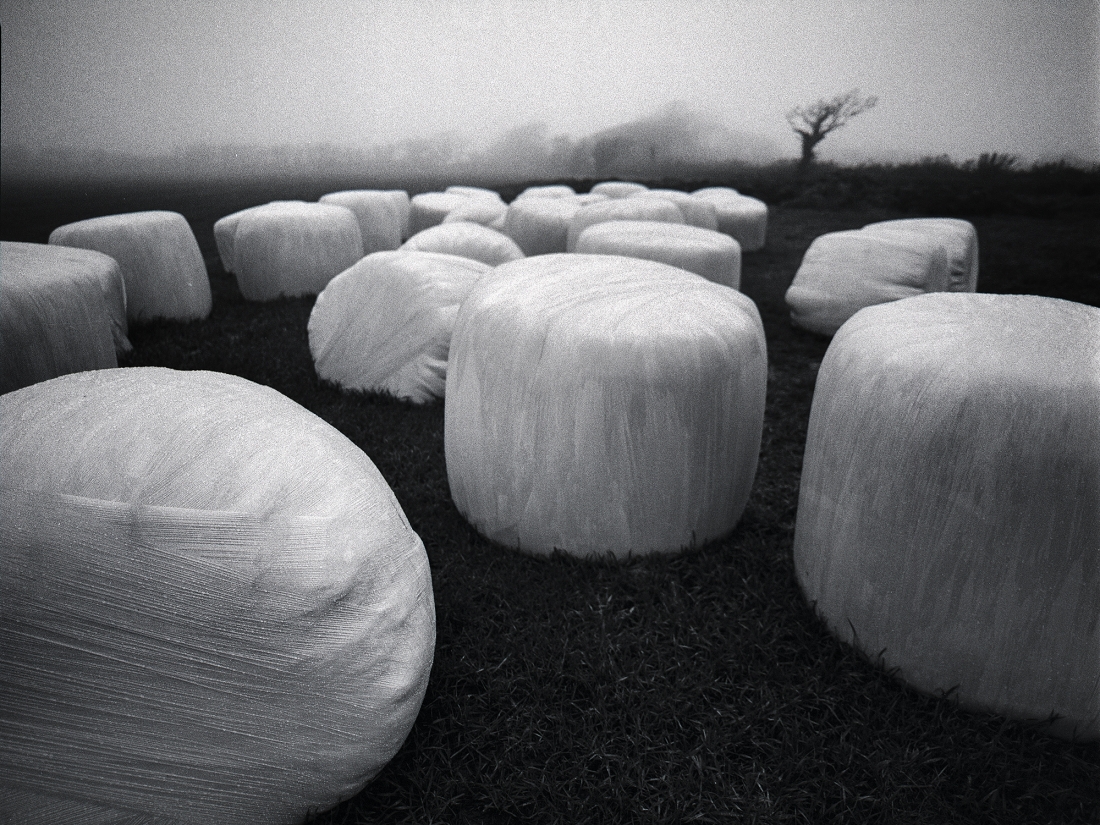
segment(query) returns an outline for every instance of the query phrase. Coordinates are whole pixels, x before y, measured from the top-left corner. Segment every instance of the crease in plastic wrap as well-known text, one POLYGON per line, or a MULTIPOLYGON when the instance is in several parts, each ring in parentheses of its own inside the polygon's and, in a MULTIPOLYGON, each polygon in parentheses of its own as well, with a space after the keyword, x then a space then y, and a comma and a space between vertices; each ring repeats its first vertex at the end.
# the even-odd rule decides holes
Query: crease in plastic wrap
POLYGON ((348 389, 385 392, 414 403, 424 403, 444 394, 452 333, 459 306, 478 279, 493 269, 487 264, 457 255, 402 249, 370 255, 331 281, 315 302, 308 324, 310 350, 318 376, 348 389))
POLYGON ((142 822, 296 823, 358 792, 394 756, 410 729, 425 692, 434 646, 434 607, 426 553, 371 460, 333 428, 276 392, 230 376, 136 367, 65 376, 2 397, 0 453, 4 468, 0 509, 0 820, 31 823, 142 822))
POLYGON ((976 292, 979 272, 979 243, 975 227, 968 221, 952 218, 915 218, 883 221, 865 225, 862 230, 868 232, 915 232, 934 239, 945 247, 949 263, 949 286, 947 291, 960 292, 976 292))
POLYGON ((760 316, 752 301, 738 292, 688 272, 656 262, 615 256, 566 253, 528 258, 498 267, 476 285, 459 310, 453 337, 445 400, 444 432, 448 477, 455 505, 477 530, 495 542, 531 553, 549 555, 555 548, 579 556, 671 553, 715 539, 731 531, 743 512, 755 475, 762 428, 767 374, 766 346, 760 316))
POLYGON ((928 693, 950 693, 961 705, 1016 718, 1043 721, 1056 717, 1047 730, 1058 737, 1100 740, 1100 310, 1078 303, 1036 296, 936 293, 862 309, 834 336, 819 371, 809 423, 793 547, 795 573, 803 592, 837 636, 877 658, 911 686, 928 693))

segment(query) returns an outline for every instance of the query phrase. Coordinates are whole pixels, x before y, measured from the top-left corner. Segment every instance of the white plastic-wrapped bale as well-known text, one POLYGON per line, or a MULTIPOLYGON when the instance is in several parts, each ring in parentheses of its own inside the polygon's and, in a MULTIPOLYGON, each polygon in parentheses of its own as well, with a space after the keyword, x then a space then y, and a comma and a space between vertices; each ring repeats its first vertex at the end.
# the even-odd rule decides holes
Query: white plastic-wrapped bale
POLYGON ((0 461, 4 467, 0 515, 0 819, 19 823, 126 822, 295 823, 356 793, 396 754, 419 711, 433 658, 435 623, 431 577, 424 548, 385 481, 369 458, 337 430, 276 391, 220 373, 128 367, 59 377, 0 397, 0 461))
POLYGON ((818 374, 807 437, 794 542, 794 564, 803 593, 836 635, 876 658, 916 690, 955 697, 963 706, 1043 723, 1053 736, 1100 740, 1100 309, 1037 296, 940 293, 862 309, 833 338, 818 374))
POLYGON ((449 212, 443 220, 444 224, 457 221, 471 222, 502 231, 508 206, 501 200, 494 200, 487 198, 471 198, 469 203, 457 207, 449 212))
POLYGON ((250 211, 240 219, 235 235, 233 256, 237 283, 244 298, 253 301, 266 301, 285 296, 289 297, 320 293, 331 279, 363 257, 361 233, 356 215, 346 207, 329 204, 284 202, 250 211))
POLYGON ((979 244, 975 227, 968 221, 950 218, 919 218, 892 220, 869 224, 863 227, 864 231, 915 231, 932 237, 944 246, 948 256, 950 270, 948 291, 961 292, 976 292, 979 268, 979 244))
POLYGON ((567 251, 567 240, 570 222, 573 217, 582 206, 575 198, 556 198, 528 197, 514 200, 508 207, 504 228, 505 234, 512 238, 527 256, 533 256, 567 251))
POLYGON ((419 232, 441 223, 450 212, 457 208, 468 204, 476 198, 461 194, 433 191, 414 195, 411 199, 410 233, 414 235, 419 232))
POLYGON ((575 191, 571 186, 564 184, 549 184, 526 187, 516 198, 531 197, 567 198, 575 196, 575 191))
POLYGON ((118 366, 117 355, 130 350, 127 334, 125 288, 117 261, 104 254, 84 249, 20 242, 0 242, 0 394, 68 373, 118 366))
POLYGON ((630 197, 638 194, 647 191, 648 187, 643 184, 635 182, 619 181, 604 181, 596 184, 591 187, 590 192, 603 195, 612 199, 617 199, 630 197))
POLYGON ((293 203, 304 203, 304 201, 296 200, 280 200, 244 209, 218 219, 213 226, 213 231, 216 245, 223 268, 226 273, 231 274, 235 272, 235 266, 233 260, 234 243, 237 226, 244 215, 266 206, 293 203))
POLYGON ((466 185, 451 185, 444 190, 446 194, 456 194, 477 199, 483 199, 499 201, 503 202, 499 193, 493 190, 481 187, 466 185))
POLYGON ((807 250, 785 297, 793 324, 819 334, 832 335, 851 317, 862 308, 930 292, 947 291, 949 286, 949 267, 946 250, 938 241, 923 234, 902 232, 876 233, 859 230, 850 230, 824 234, 816 238, 807 250))
POLYGON ((401 245, 402 216, 398 210, 396 200, 389 192, 377 190, 348 190, 323 195, 318 202, 346 207, 354 213, 359 223, 364 255, 379 251, 393 250, 401 245))
POLYGON ((196 320, 208 317, 212 304, 211 290, 204 260, 191 227, 180 213, 168 211, 145 211, 92 218, 58 227, 49 236, 49 244, 97 251, 116 259, 125 283, 128 321, 143 321, 159 318, 179 320, 196 320))
POLYGON ((588 227, 607 221, 650 221, 684 225, 683 214, 676 205, 665 199, 631 198, 620 198, 589 204, 579 209, 570 221, 566 238, 566 251, 574 251, 578 237, 588 227))
POLYGON ((737 290, 740 286, 741 268, 741 252, 738 243, 726 234, 689 225, 650 221, 609 221, 588 226, 579 236, 574 251, 583 254, 609 254, 657 261, 681 268, 737 290))
POLYGON ((407 239, 411 234, 411 200, 406 190, 384 190, 393 200, 399 216, 401 224, 401 236, 402 240, 407 239))
POLYGON ((625 555, 676 551, 726 535, 740 518, 754 478, 762 430, 767 364, 763 327, 754 303, 740 293, 664 263, 614 256, 567 253, 525 259, 498 267, 476 285, 460 308, 451 345, 444 414, 446 464, 453 501, 468 521, 490 540, 534 554, 550 554, 555 548, 578 556, 625 555))
POLYGON ((444 394, 451 336, 458 307, 478 279, 493 267, 458 255, 402 250, 374 253, 334 279, 318 297, 308 323, 309 344, 318 377, 348 389, 385 392, 413 403, 423 403, 444 394))
POLYGON ((661 198, 673 202, 680 210, 686 224, 714 231, 718 230, 717 215, 717 209, 713 203, 704 199, 682 191, 670 189, 651 189, 633 196, 641 198, 661 198))
POLYGON ((525 257, 522 250, 512 239, 503 233, 476 223, 460 221, 449 221, 419 232, 400 248, 413 251, 435 252, 466 257, 493 266, 525 257))
POLYGON ((740 194, 735 190, 723 187, 710 187, 692 192, 693 196, 711 203, 716 207, 717 229, 730 235, 739 242, 745 252, 758 251, 765 246, 768 216, 768 207, 764 202, 756 198, 740 194))

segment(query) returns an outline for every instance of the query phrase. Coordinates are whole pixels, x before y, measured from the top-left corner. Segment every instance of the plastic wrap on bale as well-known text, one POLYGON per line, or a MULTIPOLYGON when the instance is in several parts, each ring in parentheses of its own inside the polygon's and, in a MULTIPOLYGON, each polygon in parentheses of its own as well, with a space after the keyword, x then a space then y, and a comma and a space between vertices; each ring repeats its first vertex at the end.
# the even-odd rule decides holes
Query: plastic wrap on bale
POLYGON ((109 256, 88 250, 17 242, 0 242, 0 394, 68 373, 116 367, 119 344, 127 346, 124 287, 117 263, 109 256))
POLYGON ((504 221, 507 211, 507 204, 500 200, 492 200, 488 198, 471 198, 469 203, 457 207, 449 212, 443 220, 444 224, 457 221, 461 221, 477 223, 503 232, 504 221))
POLYGON ((717 229, 729 235, 739 242, 744 252, 758 251, 765 246, 768 220, 768 207, 764 202, 756 198, 740 194, 734 189, 723 187, 708 187, 692 192, 693 196, 714 204, 716 211, 717 229))
POLYGON ((571 219, 583 207, 576 197, 526 197, 514 200, 508 207, 504 228, 505 234, 512 238, 527 256, 566 252, 569 227, 571 219))
POLYGON ((284 202, 265 206, 242 215, 236 230, 233 255, 237 283, 244 298, 253 302, 320 293, 331 279, 363 257, 361 233, 356 215, 346 207, 329 204, 284 202))
POLYGON ((0 517, 0 820, 23 823, 116 822, 296 823, 357 793, 397 753, 419 710, 432 664, 435 624, 431 579, 425 550, 390 489, 369 458, 337 430, 277 392, 230 375, 130 367, 64 376, 0 397, 0 459, 4 467, 0 517))
POLYGON ((918 218, 914 219, 900 219, 873 223, 864 226, 862 231, 877 232, 902 231, 913 231, 926 235, 944 246, 949 262, 949 285, 947 291, 960 292, 976 292, 979 271, 979 248, 977 232, 973 224, 965 220, 949 218, 918 218))
POLYGON ((529 258, 497 267, 476 285, 459 310, 452 341, 445 399, 444 432, 447 469, 453 501, 467 520, 492 541, 533 554, 548 554, 557 549, 580 556, 669 553, 716 539, 732 530, 743 511, 754 477, 762 430, 767 364, 763 327, 754 303, 740 293, 683 270, 655 262, 614 256, 567 253, 529 258))
POLYGON ((233 259, 234 242, 237 227, 240 221, 245 215, 268 206, 288 204, 300 204, 306 202, 299 200, 279 200, 243 209, 218 219, 213 226, 213 231, 216 245, 223 268, 226 273, 231 274, 235 272, 235 265, 233 259))
POLYGON ((941 293, 919 296, 861 310, 834 336, 818 373, 807 438, 794 542, 795 571, 805 596, 839 638, 854 645, 920 692, 949 696, 966 707, 1036 722, 1054 736, 1100 740, 1100 310, 1086 305, 1035 296, 941 293))
POLYGON ((346 207, 354 213, 359 223, 364 255, 379 251, 393 250, 400 246, 403 217, 399 211, 396 199, 389 192, 377 190, 346 190, 323 195, 318 202, 346 207))
POLYGON ((631 197, 662 199, 672 201, 680 210, 686 224, 714 231, 718 231, 717 210, 713 203, 704 199, 682 191, 670 189, 650 189, 631 197))
POLYGON ((578 237, 587 227, 600 223, 613 220, 634 221, 651 221, 678 224, 684 224, 682 211, 674 204, 667 200, 636 197, 613 199, 584 206, 571 218, 567 232, 566 251, 574 251, 578 237))
POLYGON ((612 199, 618 199, 630 197, 644 192, 648 190, 647 186, 641 183, 625 181, 602 181, 592 186, 589 192, 602 195, 612 199))
POLYGON ((861 308, 931 292, 947 291, 950 283, 950 269, 946 251, 939 241, 921 233, 851 230, 828 233, 815 238, 806 252, 785 297, 793 325, 824 335, 832 335, 861 308))
POLYGON ((440 224, 450 212, 457 208, 479 200, 476 196, 465 195, 452 192, 431 191, 414 195, 411 200, 410 233, 414 235, 423 230, 440 224))
POLYGON ((53 230, 49 237, 49 244, 94 250, 114 258, 119 266, 125 284, 128 321, 146 321, 159 318, 187 321, 205 319, 211 311, 212 297, 205 263, 193 232, 186 219, 177 212, 155 210, 96 217, 64 225, 53 230))
POLYGON ((467 221, 448 221, 417 233, 400 248, 412 251, 435 252, 466 257, 493 266, 522 258, 524 254, 518 245, 508 236, 491 228, 467 221))
POLYGON ((726 234, 689 225, 652 221, 624 221, 616 220, 591 225, 581 232, 574 251, 581 254, 609 254, 657 261, 678 267, 734 289, 739 289, 741 273, 741 252, 738 243, 726 234))
POLYGON ((459 305, 479 278, 491 270, 490 266, 466 257, 401 249, 369 255, 332 281, 318 298, 311 313, 308 326, 310 349, 318 376, 347 389, 384 392, 414 403, 423 403, 444 395, 451 335, 459 305))
POLYGON ((519 193, 518 198, 529 197, 570 198, 576 195, 575 191, 571 186, 564 184, 549 184, 547 185, 539 185, 529 186, 519 193))

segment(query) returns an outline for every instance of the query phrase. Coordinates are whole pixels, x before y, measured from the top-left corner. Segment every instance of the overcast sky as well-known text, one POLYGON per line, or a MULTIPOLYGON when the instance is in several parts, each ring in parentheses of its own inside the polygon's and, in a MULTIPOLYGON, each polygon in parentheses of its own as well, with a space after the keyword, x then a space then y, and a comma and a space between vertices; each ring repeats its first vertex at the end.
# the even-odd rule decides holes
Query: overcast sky
POLYGON ((550 133, 576 137, 659 110, 675 100, 738 129, 757 132, 794 157, 799 147, 783 116, 789 107, 858 87, 881 102, 821 144, 823 159, 900 159, 947 153, 960 161, 987 151, 1009 152, 1026 159, 1066 156, 1100 162, 1100 4, 1095 0, 517 0, 301 0, 0 0, 2 35, 2 137, 4 144, 82 146, 154 153, 194 144, 383 143, 454 130, 481 144, 518 124, 544 121, 550 133))

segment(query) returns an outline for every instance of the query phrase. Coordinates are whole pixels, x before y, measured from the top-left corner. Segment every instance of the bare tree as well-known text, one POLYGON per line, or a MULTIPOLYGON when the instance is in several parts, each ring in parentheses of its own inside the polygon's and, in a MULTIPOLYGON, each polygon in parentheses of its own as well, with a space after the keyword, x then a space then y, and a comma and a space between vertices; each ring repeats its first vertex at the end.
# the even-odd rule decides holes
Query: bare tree
POLYGON ((786 118, 793 130, 801 136, 802 146, 801 165, 806 167, 814 160, 816 146, 829 134, 847 123, 851 118, 874 107, 879 99, 875 96, 861 98, 858 88, 828 100, 822 99, 810 105, 794 107, 786 114, 786 118))

